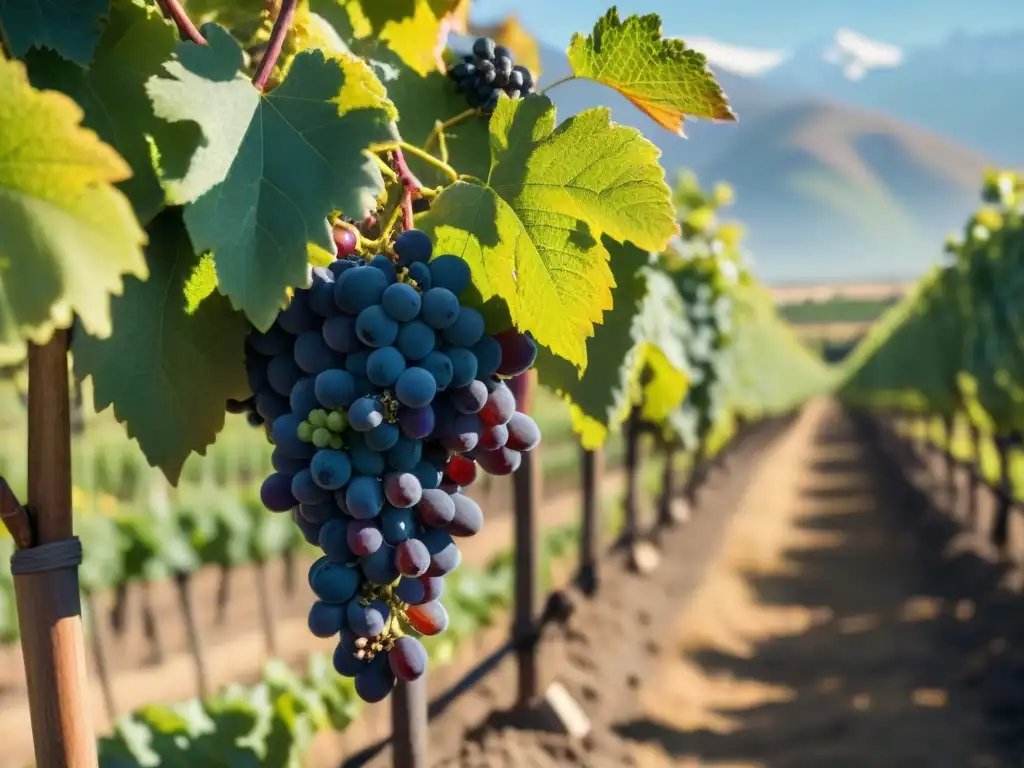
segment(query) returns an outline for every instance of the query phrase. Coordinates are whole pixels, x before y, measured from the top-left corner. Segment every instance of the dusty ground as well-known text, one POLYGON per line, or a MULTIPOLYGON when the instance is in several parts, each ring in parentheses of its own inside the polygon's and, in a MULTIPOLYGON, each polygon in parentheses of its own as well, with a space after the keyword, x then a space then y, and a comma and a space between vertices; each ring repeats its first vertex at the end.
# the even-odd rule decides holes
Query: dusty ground
POLYGON ((878 300, 903 295, 913 283, 893 282, 876 282, 872 283, 864 283, 805 285, 780 285, 768 286, 777 303, 786 304, 808 301, 817 302, 824 302, 837 297, 862 300, 878 300))
MULTIPOLYGON (((596 599, 571 598, 575 612, 565 627, 546 634, 543 655, 549 678, 563 681, 595 724, 593 734, 580 744, 545 728, 539 716, 508 713, 513 678, 507 668, 463 697, 476 719, 451 709, 431 726, 437 768, 475 768, 572 766, 662 768, 934 768, 1007 768, 1024 764, 1024 612, 1014 565, 996 562, 954 519, 930 502, 936 483, 926 466, 910 463, 907 482, 893 455, 828 401, 813 403, 797 422, 754 462, 758 447, 749 445, 730 461, 731 477, 713 476, 693 522, 665 537, 666 558, 658 572, 646 579, 620 571, 610 574, 596 599)), ((389 766, 386 752, 371 760, 354 756, 344 765, 389 766)))

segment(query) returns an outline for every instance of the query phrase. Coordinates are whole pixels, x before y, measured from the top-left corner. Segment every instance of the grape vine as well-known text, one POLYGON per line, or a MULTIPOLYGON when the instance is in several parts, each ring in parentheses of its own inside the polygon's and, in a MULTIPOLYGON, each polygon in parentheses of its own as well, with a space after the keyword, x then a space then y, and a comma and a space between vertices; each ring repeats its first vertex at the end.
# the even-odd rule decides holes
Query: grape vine
MULTIPOLYGON (((0 364, 18 363, 27 342, 44 343, 56 328, 75 327, 71 349, 76 377, 91 378, 96 410, 110 407, 151 463, 177 483, 185 458, 212 445, 230 413, 243 413, 275 446, 260 498, 271 511, 290 514, 304 537, 325 552, 308 574, 315 595, 308 626, 316 636, 340 638, 333 663, 366 701, 381 701, 396 682, 422 676, 427 656, 418 638, 443 632, 448 620, 439 598, 444 580, 459 564, 458 539, 480 531, 484 513, 463 491, 480 471, 509 475, 540 441, 538 426, 517 405, 530 397, 525 375, 542 354, 586 376, 592 338, 616 308, 617 277, 638 274, 649 252, 663 252, 680 228, 656 147, 636 130, 614 123, 608 108, 589 109, 562 121, 510 48, 481 37, 461 59, 444 45, 459 3, 278 0, 253 13, 231 0, 74 2, 57 0, 30 17, 0 5, 0 27, 10 58, 0 59, 0 97, 7 111, 0 152, 17 160, 0 168, 0 192, 18 203, 2 214, 0 252, 12 267, 0 272, 0 364)), ((573 79, 590 78, 622 93, 665 128, 681 133, 684 117, 734 118, 702 55, 663 35, 657 15, 620 17, 614 7, 566 48, 573 79)), ((661 347, 646 331, 644 349, 661 347)))

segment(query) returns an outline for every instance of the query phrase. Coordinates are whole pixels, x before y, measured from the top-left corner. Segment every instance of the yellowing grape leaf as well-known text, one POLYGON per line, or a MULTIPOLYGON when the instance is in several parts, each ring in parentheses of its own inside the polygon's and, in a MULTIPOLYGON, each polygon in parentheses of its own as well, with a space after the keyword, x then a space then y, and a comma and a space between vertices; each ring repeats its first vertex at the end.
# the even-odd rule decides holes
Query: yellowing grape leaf
POLYGON ((660 424, 665 422, 683 405, 688 389, 688 380, 685 374, 670 362, 663 350, 648 342, 642 342, 638 355, 641 362, 641 382, 642 386, 641 417, 645 422, 660 424))
POLYGON ((490 121, 491 167, 485 184, 459 182, 441 192, 419 224, 436 238, 435 252, 460 254, 471 266, 474 286, 484 302, 498 296, 507 305, 512 322, 521 330, 531 332, 540 344, 584 370, 587 364, 586 341, 611 305, 614 281, 601 235, 620 241, 629 240, 645 251, 662 250, 676 231, 670 192, 658 161, 659 150, 632 128, 612 124, 608 109, 589 109, 555 127, 555 108, 546 97, 534 96, 521 101, 502 98, 490 121))
POLYGON ((0 26, 7 49, 13 57, 22 58, 30 49, 51 49, 64 58, 85 67, 90 63, 101 32, 102 22, 108 13, 109 0, 0 0, 0 26))
POLYGON ((631 16, 622 22, 614 6, 597 23, 589 37, 578 33, 571 40, 567 53, 574 75, 594 80, 617 90, 660 125, 683 136, 684 116, 730 121, 736 119, 721 88, 706 67, 707 61, 704 55, 686 47, 682 40, 662 37, 661 19, 657 15, 631 16))
POLYGON ((164 195, 153 167, 147 135, 162 133, 161 143, 166 145, 179 140, 187 147, 198 141, 198 131, 188 131, 185 126, 171 126, 155 117, 144 85, 171 57, 178 40, 177 27, 162 18, 158 9, 140 0, 114 0, 109 18, 89 69, 84 69, 63 59, 49 51, 31 52, 27 58, 28 69, 33 85, 39 88, 59 90, 73 98, 84 109, 83 125, 93 130, 120 153, 132 168, 132 176, 118 185, 132 202, 139 219, 144 225, 160 211, 164 201, 164 195))
POLYGON ((452 14, 460 5, 460 0, 311 0, 310 8, 332 25, 337 33, 355 53, 372 58, 382 45, 398 56, 404 64, 422 75, 438 70, 452 14))
POLYGON ((192 452, 204 453, 225 423, 225 399, 246 397, 248 389, 244 364, 245 317, 231 308, 229 300, 217 292, 215 271, 210 257, 196 255, 184 227, 179 209, 167 210, 154 220, 148 231, 150 240, 146 253, 150 273, 149 280, 127 279, 124 294, 110 302, 115 333, 109 339, 99 339, 78 331, 71 346, 78 378, 92 377, 96 411, 113 406, 115 418, 124 423, 129 437, 136 439, 150 463, 161 468, 172 483, 177 483, 183 463, 192 452))
POLYGON ((608 435, 627 415, 633 382, 638 370, 638 349, 643 328, 639 321, 647 293, 647 276, 642 267, 648 255, 630 243, 620 244, 605 236, 603 243, 610 255, 610 264, 615 283, 612 293, 613 306, 587 343, 588 366, 581 376, 572 364, 541 346, 536 363, 539 382, 560 395, 569 403, 574 430, 579 434, 582 446, 592 451, 603 445, 608 435))
POLYGON ((513 53, 515 64, 524 66, 529 69, 536 83, 541 74, 541 57, 538 43, 536 39, 522 24, 516 15, 510 14, 494 26, 483 26, 475 25, 470 27, 469 34, 475 37, 490 37, 499 45, 506 47, 513 53))
POLYGON ((123 275, 146 276, 146 267, 142 252, 145 236, 126 197, 112 185, 129 177, 130 169, 121 157, 93 133, 80 127, 83 111, 64 94, 33 89, 21 61, 0 61, 0 200, 0 324, 38 343, 48 340, 54 327, 69 327, 76 312, 89 332, 105 337, 110 332, 109 295, 121 292, 123 275))
POLYGON ((305 283, 308 243, 334 254, 335 248, 327 217, 335 210, 358 220, 374 208, 377 195, 383 190, 383 179, 372 150, 395 142, 395 110, 369 66, 354 57, 315 50, 298 53, 283 83, 264 95, 255 89, 241 72, 242 50, 226 31, 212 24, 203 27, 209 45, 180 44, 176 61, 166 66, 169 77, 153 78, 147 86, 157 114, 170 122, 189 121, 199 125, 206 140, 189 158, 172 158, 180 173, 172 178, 161 146, 161 167, 170 197, 186 204, 185 222, 196 250, 213 252, 220 289, 260 329, 271 326, 288 288, 305 283))

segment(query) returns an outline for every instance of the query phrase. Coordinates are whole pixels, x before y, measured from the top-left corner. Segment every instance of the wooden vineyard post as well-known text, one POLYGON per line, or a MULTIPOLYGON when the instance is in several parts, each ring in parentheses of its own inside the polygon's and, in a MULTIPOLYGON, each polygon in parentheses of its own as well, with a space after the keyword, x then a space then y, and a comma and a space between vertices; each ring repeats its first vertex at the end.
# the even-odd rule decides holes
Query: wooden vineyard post
POLYGON ((672 510, 675 488, 675 468, 676 452, 674 444, 666 443, 663 453, 664 461, 661 488, 658 505, 658 522, 660 526, 665 527, 671 526, 676 522, 672 510))
POLYGON ((638 537, 639 529, 639 514, 638 505, 640 477, 639 472, 639 452, 640 412, 638 408, 632 408, 625 424, 625 463, 624 528, 621 535, 620 546, 632 547, 638 537))
POLYGON ((598 559, 600 546, 602 517, 600 509, 599 479, 604 473, 604 454, 602 448, 594 450, 581 449, 582 519, 579 547, 579 560, 577 583, 585 594, 591 595, 596 592, 598 583, 598 559))
MULTIPOLYGON (((516 650, 518 675, 516 706, 527 707, 537 698, 539 686, 539 670, 537 662, 538 629, 537 622, 540 604, 539 583, 539 532, 535 521, 540 502, 542 477, 538 449, 522 454, 522 463, 513 476, 515 564, 515 603, 513 637, 516 650)), ((535 385, 535 372, 529 372, 522 397, 517 398, 522 412, 529 413, 532 391, 535 385)))
POLYGON ((28 503, 23 510, 4 481, 0 505, 4 520, 19 547, 11 561, 20 627, 37 768, 96 768, 98 759, 90 715, 78 572, 82 557, 81 542, 74 536, 72 519, 69 375, 67 357, 68 331, 56 331, 47 345, 29 345, 28 446, 28 503))
POLYGON ((977 426, 971 420, 970 425, 970 436, 972 448, 972 464, 968 480, 968 495, 967 518, 973 524, 977 517, 977 499, 981 477, 981 445, 980 432, 977 426))
POLYGON ((992 543, 1001 553, 1005 553, 1009 532, 1009 518, 1013 502, 1013 485, 1010 470, 1011 448, 1020 444, 1019 435, 1005 436, 996 435, 996 443, 999 459, 999 478, 996 493, 996 512, 990 534, 990 539, 992 543))
POLYGON ((413 682, 398 681, 391 697, 392 741, 392 765, 396 768, 428 768, 428 712, 427 679, 425 674, 417 680, 413 682))
POLYGON ((946 444, 945 451, 945 466, 947 486, 947 502, 951 511, 955 515, 957 511, 957 489, 956 485, 957 475, 957 463, 954 455, 953 446, 955 422, 955 414, 943 418, 944 435, 946 444))

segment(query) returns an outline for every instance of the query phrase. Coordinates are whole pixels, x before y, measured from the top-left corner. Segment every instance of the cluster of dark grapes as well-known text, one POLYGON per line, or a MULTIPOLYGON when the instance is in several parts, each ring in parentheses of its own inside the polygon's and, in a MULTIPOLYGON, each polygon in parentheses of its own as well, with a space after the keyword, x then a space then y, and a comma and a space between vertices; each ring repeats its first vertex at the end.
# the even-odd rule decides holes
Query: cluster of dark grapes
POLYGON ((290 512, 306 539, 325 553, 309 570, 309 583, 317 598, 309 613, 309 628, 316 637, 339 637, 333 663, 340 674, 354 678, 357 692, 367 703, 384 700, 398 680, 413 681, 423 674, 428 656, 418 637, 438 634, 446 628, 449 617, 440 599, 446 577, 462 559, 455 538, 475 535, 483 527, 483 511, 462 490, 474 482, 479 469, 501 476, 516 471, 524 453, 540 444, 537 423, 520 411, 508 383, 532 368, 538 348, 530 337, 513 330, 487 335, 481 314, 457 298, 471 285, 468 264, 453 255, 432 256, 432 243, 424 232, 409 229, 393 244, 397 262, 385 256, 340 258, 328 268, 314 268, 310 288, 298 290, 267 333, 252 332, 247 341, 247 365, 255 403, 273 444, 273 473, 262 483, 261 498, 270 511, 290 512))
POLYGON ((514 65, 512 53, 505 47, 496 45, 490 38, 479 38, 474 42, 472 55, 467 55, 449 70, 449 75, 465 95, 470 106, 490 112, 497 106, 500 92, 504 92, 513 99, 528 95, 534 88, 533 77, 527 68, 514 65))
MULTIPOLYGON (((255 394, 244 400, 228 399, 226 408, 229 413, 246 415, 248 423, 255 428, 263 427, 271 417, 265 416, 265 412, 278 412, 282 404, 280 399, 269 397, 270 393, 263 387, 265 394, 263 410, 258 407, 255 394)), ((355 254, 358 241, 356 233, 352 228, 339 226, 334 229, 334 237, 339 259, 347 259, 355 254)), ((260 354, 247 345, 246 350, 246 367, 249 378, 250 392, 258 393, 263 382, 263 367, 260 354)))

